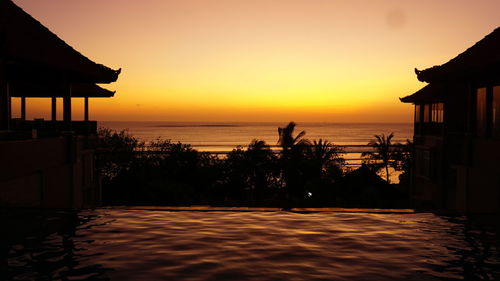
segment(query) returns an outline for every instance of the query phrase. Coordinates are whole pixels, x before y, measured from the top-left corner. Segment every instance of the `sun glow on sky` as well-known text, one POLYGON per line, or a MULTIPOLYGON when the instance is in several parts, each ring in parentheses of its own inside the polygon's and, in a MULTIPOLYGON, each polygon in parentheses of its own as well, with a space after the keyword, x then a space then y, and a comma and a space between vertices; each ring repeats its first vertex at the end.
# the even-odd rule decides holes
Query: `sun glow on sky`
MULTIPOLYGON (((473 1, 463 0, 382 1, 332 0, 143 0, 13 0, 21 7, 76 49, 94 61, 116 69, 124 68, 117 82, 104 87, 118 91, 113 99, 91 99, 91 119, 103 120, 234 121, 291 121, 360 122, 409 122, 412 118, 412 106, 400 103, 398 98, 411 94, 423 86, 416 78, 413 68, 427 68, 447 61, 465 50, 500 25, 500 0, 473 1)), ((43 101, 30 98, 28 112, 35 117, 48 117, 50 111, 43 101)), ((81 106, 75 105, 75 116, 81 115, 81 106)))

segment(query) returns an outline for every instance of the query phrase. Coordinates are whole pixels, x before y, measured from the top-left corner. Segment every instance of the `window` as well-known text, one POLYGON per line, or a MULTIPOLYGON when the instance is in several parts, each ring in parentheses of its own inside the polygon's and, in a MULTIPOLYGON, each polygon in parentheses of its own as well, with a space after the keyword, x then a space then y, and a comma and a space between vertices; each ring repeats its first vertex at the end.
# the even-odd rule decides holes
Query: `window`
POLYGON ((415 117, 415 123, 420 123, 421 121, 421 114, 420 109, 421 111, 421 106, 419 105, 415 105, 415 114, 414 119, 415 117))
POLYGON ((443 112, 444 104, 442 103, 435 103, 433 104, 432 105, 432 112, 431 121, 434 123, 443 123, 443 112))
POLYGON ((486 88, 478 88, 476 94, 476 123, 477 135, 482 136, 486 135, 487 127, 487 117, 486 119, 487 109, 486 105, 487 101, 487 93, 486 88))
POLYGON ((494 86, 493 88, 492 109, 492 135, 495 136, 500 136, 500 86, 494 86))
POLYGON ((444 123, 444 103, 438 103, 438 122, 442 123, 443 121, 444 123))
POLYGON ((424 107, 424 114, 423 112, 424 116, 423 121, 426 123, 430 122, 430 104, 425 104, 424 107))

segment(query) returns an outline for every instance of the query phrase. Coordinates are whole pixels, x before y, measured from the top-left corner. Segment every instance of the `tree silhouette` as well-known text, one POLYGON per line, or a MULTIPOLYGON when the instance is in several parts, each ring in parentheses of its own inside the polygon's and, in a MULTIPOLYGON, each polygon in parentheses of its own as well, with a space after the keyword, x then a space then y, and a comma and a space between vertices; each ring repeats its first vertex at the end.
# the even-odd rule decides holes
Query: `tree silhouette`
POLYGON ((124 131, 118 133, 105 128, 99 131, 99 152, 97 156, 97 164, 102 176, 103 192, 103 202, 108 205, 178 205, 259 206, 280 206, 286 209, 294 207, 309 206, 316 207, 349 204, 360 207, 368 204, 362 198, 371 198, 373 189, 383 198, 387 199, 384 204, 399 199, 390 197, 386 194, 396 193, 380 184, 389 182, 389 167, 402 172, 408 182, 412 161, 411 144, 392 144, 393 135, 377 135, 369 144, 374 147, 373 152, 363 153, 364 163, 370 163, 370 174, 362 170, 350 176, 346 173, 342 148, 322 139, 310 141, 304 138, 305 130, 295 134, 296 123, 290 122, 287 126, 278 129, 280 153, 275 153, 263 140, 253 139, 246 149, 240 145, 223 157, 207 152, 198 151, 188 144, 173 143, 169 140, 158 139, 146 145, 124 131), (387 182, 373 173, 385 167, 387 182), (353 186, 361 187, 353 192, 357 196, 352 196, 343 190, 353 190, 353 186))
POLYGON ((395 144, 394 159, 393 166, 396 171, 403 171, 399 176, 400 184, 408 185, 411 177, 411 172, 414 161, 414 154, 413 156, 414 149, 414 145, 412 141, 407 139, 405 144, 395 144))
POLYGON ((393 165, 396 154, 396 150, 394 149, 392 140, 395 134, 391 133, 386 136, 384 134, 378 135, 374 135, 375 139, 372 140, 367 144, 371 146, 376 150, 362 153, 363 161, 366 165, 376 172, 377 172, 381 169, 385 169, 386 176, 386 180, 389 184, 390 182, 389 167, 393 165))
POLYGON ((274 179, 277 178, 279 171, 276 164, 276 157, 269 146, 262 140, 254 139, 249 145, 247 150, 245 153, 249 171, 249 181, 251 186, 253 203, 266 201, 265 195, 269 193, 269 189, 275 187, 276 184, 274 179))
POLYGON ((278 143, 281 147, 284 154, 287 152, 292 150, 298 146, 307 145, 310 143, 307 139, 303 139, 306 133, 305 131, 302 131, 297 134, 297 136, 293 136, 294 131, 296 124, 295 122, 290 122, 287 126, 283 128, 279 127, 278 129, 278 133, 279 137, 278 143))
POLYGON ((337 193, 336 182, 342 177, 344 160, 341 156, 343 152, 341 148, 325 140, 319 139, 318 141, 314 140, 312 142, 307 148, 305 152, 306 164, 306 183, 305 187, 306 195, 306 205, 313 206, 324 206, 331 205, 335 200, 337 193))
POLYGON ((322 175, 331 164, 339 165, 344 163, 344 159, 341 157, 343 150, 339 147, 331 143, 326 140, 319 139, 318 141, 314 140, 310 145, 306 153, 307 157, 311 161, 315 171, 322 175))
POLYGON ((101 175, 107 179, 111 179, 117 175, 120 171, 128 169, 136 156, 136 151, 143 150, 145 144, 133 136, 126 130, 122 130, 119 132, 106 128, 99 127, 98 130, 98 137, 97 141, 98 151, 96 162, 97 167, 99 170, 101 175))
POLYGON ((307 159, 305 154, 310 144, 309 140, 303 138, 307 132, 301 131, 295 137, 294 130, 297 123, 291 122, 284 128, 278 128, 278 132, 279 138, 278 143, 282 149, 280 158, 282 173, 282 179, 284 183, 287 199, 285 204, 293 204, 292 201, 296 201, 296 204, 302 204, 305 194, 305 186, 308 169, 307 159))

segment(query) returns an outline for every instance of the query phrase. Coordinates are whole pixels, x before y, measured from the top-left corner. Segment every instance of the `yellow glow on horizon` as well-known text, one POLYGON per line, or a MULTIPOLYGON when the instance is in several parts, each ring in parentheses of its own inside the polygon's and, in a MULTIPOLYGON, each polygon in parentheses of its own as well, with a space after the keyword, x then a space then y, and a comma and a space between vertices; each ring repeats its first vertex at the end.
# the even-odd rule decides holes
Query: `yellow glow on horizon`
MULTIPOLYGON (((236 121, 273 121, 410 122, 412 117, 412 106, 398 102, 398 98, 411 94, 424 85, 416 79, 413 68, 425 68, 444 63, 466 49, 500 25, 500 19, 495 11, 500 10, 500 2, 491 0, 474 3, 464 0, 438 2, 427 0, 417 2, 390 0, 373 1, 247 0, 147 0, 143 1, 123 0, 73 0, 13 0, 60 37, 92 60, 114 68, 124 68, 117 82, 103 87, 118 91, 112 99, 91 99, 90 118, 99 120, 236 121)), ((32 116, 48 114, 43 102, 31 101, 32 116)), ((76 116, 81 116, 81 105, 73 106, 76 116)))

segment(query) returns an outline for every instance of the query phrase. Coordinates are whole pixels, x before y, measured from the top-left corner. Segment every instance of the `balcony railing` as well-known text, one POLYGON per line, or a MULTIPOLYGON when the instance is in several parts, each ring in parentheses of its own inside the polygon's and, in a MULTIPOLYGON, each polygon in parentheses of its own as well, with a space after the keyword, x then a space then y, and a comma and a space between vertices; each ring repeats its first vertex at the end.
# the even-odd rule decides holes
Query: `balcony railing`
POLYGON ((77 135, 95 135, 97 132, 97 121, 74 121, 70 122, 58 121, 32 120, 12 119, 10 125, 10 130, 6 131, 0 132, 0 140, 17 140, 37 138, 58 137, 64 132, 72 132, 77 135))
POLYGON ((427 135, 440 136, 444 134, 445 130, 445 128, 444 123, 432 123, 428 122, 430 123, 414 123, 414 132, 416 136, 423 135, 427 135))
MULTIPOLYGON (((359 167, 363 162, 364 158, 362 157, 362 153, 367 152, 376 152, 376 150, 373 146, 369 145, 336 145, 340 149, 339 154, 345 162, 344 163, 345 166, 350 166, 359 167)), ((232 151, 227 149, 225 150, 205 150, 203 145, 195 145, 191 147, 201 152, 210 154, 220 158, 225 158, 232 151)), ((134 152, 139 156, 157 155, 169 155, 169 152, 156 149, 155 147, 147 146, 143 148, 134 152)), ((281 154, 281 147, 278 145, 269 145, 269 146, 274 154, 281 154)), ((394 144, 393 146, 391 146, 394 151, 402 148, 394 144)), ((404 148, 401 152, 410 152, 404 148)))

